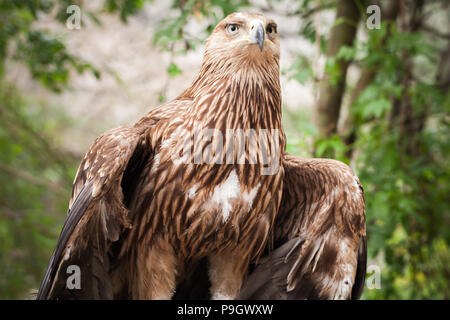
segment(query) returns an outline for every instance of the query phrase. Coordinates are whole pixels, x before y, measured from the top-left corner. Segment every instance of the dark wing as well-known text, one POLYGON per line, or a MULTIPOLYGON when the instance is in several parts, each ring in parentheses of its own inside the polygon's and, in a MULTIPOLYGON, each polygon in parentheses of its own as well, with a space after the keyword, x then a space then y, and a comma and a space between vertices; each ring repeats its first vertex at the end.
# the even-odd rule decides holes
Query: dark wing
POLYGON ((122 189, 125 184, 128 190, 132 182, 133 172, 139 169, 150 155, 145 134, 134 127, 122 127, 109 131, 97 138, 80 164, 75 180, 70 201, 68 214, 55 250, 53 254, 38 293, 37 299, 113 299, 113 290, 109 273, 109 260, 108 253, 112 243, 118 240, 122 231, 130 226, 127 219, 126 194, 122 189), (71 265, 79 267, 81 288, 77 290, 75 278, 68 278, 76 272, 71 265), (70 289, 66 286, 68 279, 75 288, 70 289))
POLYGON ((283 196, 275 227, 275 249, 258 264, 247 280, 241 292, 240 299, 359 299, 363 289, 366 269, 366 249, 365 212, 363 190, 357 178, 349 167, 341 162, 329 159, 303 159, 286 154, 284 161, 285 174, 283 196))

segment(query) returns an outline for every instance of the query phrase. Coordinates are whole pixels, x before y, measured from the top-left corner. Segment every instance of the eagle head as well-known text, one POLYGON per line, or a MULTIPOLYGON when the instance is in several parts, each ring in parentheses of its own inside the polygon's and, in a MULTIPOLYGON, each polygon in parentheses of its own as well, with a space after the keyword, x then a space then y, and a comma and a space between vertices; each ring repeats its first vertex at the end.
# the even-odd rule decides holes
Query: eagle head
POLYGON ((229 72, 238 72, 238 69, 247 68, 263 70, 266 69, 263 65, 279 65, 279 59, 280 49, 277 29, 277 25, 274 20, 258 13, 248 13, 238 12, 229 15, 217 25, 211 35, 207 39, 203 64, 215 65, 215 71, 228 73, 229 72))

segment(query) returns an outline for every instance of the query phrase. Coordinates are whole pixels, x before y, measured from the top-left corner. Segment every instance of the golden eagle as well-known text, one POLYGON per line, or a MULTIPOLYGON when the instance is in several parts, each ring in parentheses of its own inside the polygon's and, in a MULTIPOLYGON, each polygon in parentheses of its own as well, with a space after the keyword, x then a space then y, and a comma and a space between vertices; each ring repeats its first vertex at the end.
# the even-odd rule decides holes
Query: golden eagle
POLYGON ((257 13, 233 13, 219 23, 207 40, 201 69, 191 86, 175 99, 152 110, 132 126, 113 129, 97 138, 81 162, 74 183, 66 221, 38 293, 38 299, 182 299, 197 298, 230 299, 341 299, 359 298, 364 284, 366 257, 364 194, 358 180, 349 167, 338 161, 323 159, 302 159, 285 153, 285 137, 281 123, 281 102, 278 31, 275 21, 257 13), (68 278, 75 265, 79 270, 79 286, 68 286, 68 278))

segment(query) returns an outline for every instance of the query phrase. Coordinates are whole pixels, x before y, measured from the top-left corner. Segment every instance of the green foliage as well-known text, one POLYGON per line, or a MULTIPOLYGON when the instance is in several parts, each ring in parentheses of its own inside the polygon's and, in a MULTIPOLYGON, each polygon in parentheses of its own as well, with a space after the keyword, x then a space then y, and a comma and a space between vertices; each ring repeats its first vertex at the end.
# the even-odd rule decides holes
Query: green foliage
POLYGON ((57 92, 61 91, 68 83, 70 68, 75 69, 79 74, 87 70, 91 70, 98 79, 100 75, 97 70, 95 70, 91 64, 79 62, 79 60, 71 55, 67 52, 63 43, 58 40, 53 38, 44 32, 30 30, 27 34, 25 40, 19 39, 16 44, 17 46, 17 52, 14 56, 15 59, 25 62, 30 70, 32 77, 39 80, 45 86, 57 92))
POLYGON ((328 158, 332 157, 341 161, 347 162, 349 161, 345 154, 347 152, 348 148, 344 142, 341 137, 336 134, 329 138, 316 138, 314 143, 315 149, 315 157, 328 158))
POLYGON ((289 80, 295 80, 301 84, 305 84, 307 81, 313 77, 313 72, 311 64, 306 57, 302 56, 299 56, 294 62, 287 70, 283 70, 282 75, 288 75, 289 80))
POLYGON ((422 155, 418 158, 407 154, 403 140, 397 130, 391 133, 382 119, 377 118, 369 130, 362 130, 358 144, 359 155, 358 164, 360 180, 365 187, 369 244, 369 257, 377 257, 380 253, 384 256, 386 267, 383 271, 382 290, 366 291, 366 298, 378 298, 416 299, 420 298, 439 299, 447 299, 449 294, 447 282, 441 280, 448 278, 449 252, 448 244, 449 238, 448 224, 449 214, 449 206, 448 202, 450 171, 447 161, 449 154, 448 142, 449 135, 448 128, 443 128, 432 134, 428 130, 418 137, 422 155), (437 155, 431 151, 436 148, 444 154, 437 155))
MULTIPOLYGON (((367 120, 373 117, 379 118, 384 115, 391 110, 391 102, 389 98, 392 87, 386 87, 382 84, 374 83, 370 85, 362 92, 357 101, 352 109, 352 113, 361 121, 367 120)), ((401 87, 398 88, 401 90, 401 87)))
POLYGON ((355 59, 358 51, 357 50, 355 47, 343 46, 339 49, 339 50, 336 56, 339 59, 343 59, 347 61, 351 61, 355 59))
POLYGON ((312 143, 319 133, 315 125, 311 123, 309 110, 299 110, 294 113, 288 109, 283 109, 283 116, 282 120, 288 142, 286 148, 288 153, 310 158, 313 148, 312 143))
POLYGON ((342 75, 342 72, 340 64, 336 58, 334 57, 330 57, 326 59, 325 68, 325 73, 329 78, 331 85, 335 86, 339 83, 338 82, 342 75))
POLYGON ((176 64, 172 62, 167 69, 167 71, 170 77, 176 77, 178 75, 182 73, 182 71, 176 64))
POLYGON ((25 298, 30 289, 38 287, 54 246, 64 218, 71 184, 77 163, 72 157, 59 150, 58 133, 66 128, 69 120, 57 109, 24 99, 14 86, 3 79, 5 65, 13 60, 25 65, 33 78, 52 91, 60 92, 67 87, 71 70, 81 73, 89 70, 98 78, 100 73, 90 64, 82 61, 68 52, 63 42, 48 31, 34 28, 34 23, 42 14, 49 15, 56 9, 56 18, 63 23, 68 16, 66 11, 69 1, 48 1, 42 0, 20 1, 1 1, 0 6, 0 205, 0 268, 2 275, 0 282, 0 298, 25 298))
POLYGON ((57 17, 63 21, 69 17, 65 12, 67 1, 50 1, 40 0, 28 1, 6 1, 2 0, 0 3, 0 35, 0 77, 3 72, 5 62, 9 59, 14 59, 27 65, 30 71, 32 77, 38 80, 45 86, 54 91, 59 92, 67 85, 69 77, 70 70, 74 70, 80 73, 89 70, 98 78, 100 76, 97 70, 90 64, 82 61, 69 53, 66 49, 64 43, 57 39, 46 31, 38 30, 33 28, 33 22, 37 20, 39 14, 50 14, 50 11, 55 7, 58 11, 57 17))
POLYGON ((127 22, 127 18, 130 16, 135 14, 141 10, 145 2, 152 2, 152 0, 107 0, 106 4, 107 8, 110 12, 114 12, 118 11, 123 22, 127 22))
POLYGON ((179 52, 184 52, 194 48, 203 41, 219 21, 229 14, 234 12, 248 5, 248 0, 218 1, 220 0, 174 0, 171 7, 178 12, 177 17, 163 20, 160 27, 154 36, 154 43, 170 51, 174 44, 183 43, 183 49, 179 52), (208 23, 205 29, 201 34, 195 35, 190 34, 185 31, 186 25, 194 18, 200 21, 206 20, 208 23))
POLYGON ((55 117, 56 112, 47 106, 34 105, 29 109, 30 102, 21 99, 15 89, 10 85, 0 81, 0 249, 0 269, 2 273, 0 280, 0 298, 25 298, 28 291, 32 288, 37 288, 54 247, 66 209, 72 178, 75 172, 76 164, 72 158, 62 153, 56 149, 57 142, 49 137, 58 137, 58 131, 62 130, 67 121, 64 117, 55 117))

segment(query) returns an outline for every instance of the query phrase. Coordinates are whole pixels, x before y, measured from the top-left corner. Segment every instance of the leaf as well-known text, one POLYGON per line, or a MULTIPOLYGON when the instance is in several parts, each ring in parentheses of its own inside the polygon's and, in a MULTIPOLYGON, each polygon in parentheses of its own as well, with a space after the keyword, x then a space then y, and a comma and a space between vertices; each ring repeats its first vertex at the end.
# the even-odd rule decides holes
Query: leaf
POLYGON ((378 99, 368 103, 364 108, 362 113, 363 117, 367 119, 368 118, 372 116, 376 117, 377 118, 381 117, 385 112, 390 110, 391 108, 391 104, 390 100, 383 98, 379 98, 381 99, 378 99))
POLYGON ((357 52, 356 48, 347 46, 344 46, 340 47, 338 52, 335 56, 339 59, 343 59, 347 61, 349 61, 353 60, 356 56, 357 52))
POLYGON ((326 62, 325 67, 325 71, 329 78, 330 83, 334 86, 336 86, 341 76, 341 69, 340 65, 335 57, 329 57, 326 62))
POLYGON ((287 74, 289 79, 291 80, 291 79, 295 80, 301 84, 306 84, 307 80, 313 77, 313 71, 310 63, 307 58, 303 56, 299 56, 287 70, 283 70, 282 72, 283 74, 287 74))
POLYGON ((182 71, 176 64, 172 62, 169 66, 168 65, 167 71, 169 75, 169 76, 173 78, 182 73, 182 71))

